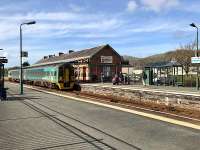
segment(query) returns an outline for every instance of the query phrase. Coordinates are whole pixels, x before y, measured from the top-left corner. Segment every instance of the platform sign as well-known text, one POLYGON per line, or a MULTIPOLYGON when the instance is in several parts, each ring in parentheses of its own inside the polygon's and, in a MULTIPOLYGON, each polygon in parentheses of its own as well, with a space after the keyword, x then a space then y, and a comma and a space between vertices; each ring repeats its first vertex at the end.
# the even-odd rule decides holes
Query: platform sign
POLYGON ((22 51, 22 57, 28 57, 28 52, 26 51, 22 51))
POLYGON ((4 58, 0 58, 0 63, 8 63, 8 59, 4 58))
POLYGON ((194 64, 200 64, 200 57, 192 57, 191 59, 191 63, 194 64))

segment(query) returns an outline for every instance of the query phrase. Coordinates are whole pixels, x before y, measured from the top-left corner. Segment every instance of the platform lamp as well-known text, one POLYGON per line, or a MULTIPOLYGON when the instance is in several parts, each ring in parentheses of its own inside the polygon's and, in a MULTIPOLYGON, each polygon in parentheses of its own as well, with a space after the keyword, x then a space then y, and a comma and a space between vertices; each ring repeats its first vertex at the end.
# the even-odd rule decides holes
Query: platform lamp
POLYGON ((25 25, 31 25, 36 24, 36 21, 31 21, 29 22, 25 22, 21 24, 20 25, 20 93, 22 96, 23 92, 23 72, 22 59, 23 55, 22 54, 22 26, 25 25))
MULTIPOLYGON (((197 49, 195 55, 197 58, 198 56, 198 29, 199 31, 198 26, 195 25, 195 23, 191 23, 190 26, 194 28, 196 28, 197 32, 197 36, 196 34, 197 38, 196 36, 197 42, 196 40, 197 45, 197 49)), ((197 72, 196 83, 196 87, 198 91, 199 89, 199 80, 198 76, 199 72, 199 66, 197 66, 197 72)))

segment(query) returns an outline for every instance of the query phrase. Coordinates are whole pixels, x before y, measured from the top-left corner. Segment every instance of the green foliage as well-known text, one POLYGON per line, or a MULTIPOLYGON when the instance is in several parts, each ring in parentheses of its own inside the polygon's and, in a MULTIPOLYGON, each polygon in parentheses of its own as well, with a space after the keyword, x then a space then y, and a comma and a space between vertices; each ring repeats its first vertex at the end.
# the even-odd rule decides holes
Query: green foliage
POLYGON ((196 85, 196 75, 186 75, 188 76, 184 76, 184 86, 187 87, 195 87, 196 85))

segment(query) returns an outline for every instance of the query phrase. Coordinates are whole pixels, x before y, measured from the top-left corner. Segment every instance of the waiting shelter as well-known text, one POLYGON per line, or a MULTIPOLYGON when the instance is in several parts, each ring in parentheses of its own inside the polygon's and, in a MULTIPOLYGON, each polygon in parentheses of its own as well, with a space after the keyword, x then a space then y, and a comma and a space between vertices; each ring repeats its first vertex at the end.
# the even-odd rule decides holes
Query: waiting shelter
POLYGON ((184 86, 183 73, 183 66, 179 63, 175 61, 165 61, 161 62, 158 62, 147 64, 144 69, 143 74, 144 83, 147 85, 165 85, 171 86, 169 85, 176 86, 184 86))

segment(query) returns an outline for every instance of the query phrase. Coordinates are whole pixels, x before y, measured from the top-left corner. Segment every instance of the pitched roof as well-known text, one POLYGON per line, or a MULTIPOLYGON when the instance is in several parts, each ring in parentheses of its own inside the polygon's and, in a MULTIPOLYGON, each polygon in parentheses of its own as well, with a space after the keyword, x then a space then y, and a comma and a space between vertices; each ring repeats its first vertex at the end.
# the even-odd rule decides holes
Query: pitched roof
POLYGON ((97 47, 86 49, 74 52, 72 52, 68 54, 64 54, 60 56, 52 56, 54 57, 44 59, 44 58, 35 63, 35 65, 43 64, 60 62, 69 62, 81 59, 82 58, 90 58, 98 52, 104 48, 108 46, 110 47, 107 43, 106 45, 102 45, 97 47))
POLYGON ((179 67, 183 66, 179 63, 175 61, 159 61, 161 62, 157 62, 151 63, 146 65, 145 67, 155 68, 168 67, 179 67))

